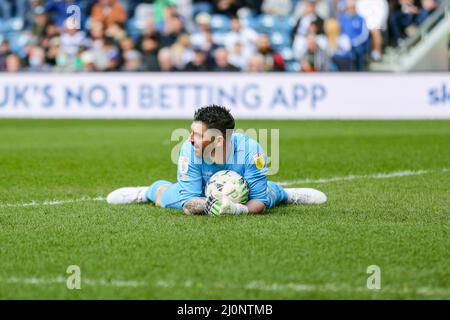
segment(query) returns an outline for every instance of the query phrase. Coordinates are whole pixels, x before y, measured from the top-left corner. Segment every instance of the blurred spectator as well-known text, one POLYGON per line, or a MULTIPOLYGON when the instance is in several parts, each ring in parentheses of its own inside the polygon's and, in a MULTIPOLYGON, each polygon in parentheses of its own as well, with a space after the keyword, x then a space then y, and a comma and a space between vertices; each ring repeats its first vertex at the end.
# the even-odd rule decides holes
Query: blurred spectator
POLYGON ((249 72, 265 72, 265 61, 264 56, 258 53, 258 54, 253 55, 249 60, 247 68, 248 73, 249 72))
POLYGON ((235 16, 239 7, 239 1, 237 0, 216 0, 212 1, 214 2, 213 12, 217 14, 221 14, 229 16, 235 16))
POLYGON ((234 72, 239 71, 239 68, 229 63, 228 58, 228 54, 225 48, 219 48, 215 50, 214 55, 214 61, 215 65, 213 69, 213 71, 224 72, 234 72))
POLYGON ((153 17, 150 16, 145 19, 145 25, 143 30, 141 34, 142 37, 149 36, 155 36, 160 37, 160 32, 156 29, 155 24, 153 17))
POLYGON ((387 22, 389 10, 387 0, 357 0, 356 7, 358 14, 362 16, 365 20, 368 28, 371 34, 372 41, 372 45, 371 58, 375 61, 380 61, 381 57, 383 40, 382 35, 382 31, 385 31, 387 27, 387 22))
POLYGON ((85 51, 81 54, 81 59, 82 71, 89 72, 96 71, 94 63, 94 57, 92 53, 93 52, 85 51))
POLYGON ((192 72, 211 71, 211 67, 210 66, 207 62, 207 55, 205 51, 204 51, 200 48, 195 48, 194 51, 194 56, 191 62, 188 63, 184 69, 184 71, 192 72))
POLYGON ((252 56, 251 55, 247 56, 242 53, 242 46, 240 42, 236 42, 232 48, 228 51, 228 59, 231 64, 237 66, 240 70, 244 70, 247 68, 247 64, 249 60, 252 56))
POLYGON ((365 71, 365 58, 368 50, 369 32, 366 25, 364 18, 356 13, 356 5, 355 0, 347 0, 346 8, 345 12, 339 18, 340 27, 343 34, 345 34, 350 38, 352 46, 352 52, 354 61, 353 66, 353 70, 358 71, 365 71))
POLYGON ((101 53, 102 54, 101 59, 102 57, 105 61, 105 71, 117 71, 120 69, 119 66, 120 62, 121 62, 119 49, 117 47, 113 39, 108 37, 105 37, 104 41, 104 45, 103 49, 101 53))
POLYGON ((52 37, 51 39, 50 37, 48 44, 48 48, 46 56, 46 63, 50 65, 51 66, 56 66, 57 64, 57 60, 59 52, 60 46, 60 41, 59 37, 52 37))
POLYGON ((292 11, 292 6, 293 8, 292 0, 263 0, 262 3, 262 11, 266 14, 272 15, 275 16, 283 16, 281 17, 288 16, 292 11))
POLYGON ((315 23, 318 29, 317 34, 323 34, 323 19, 317 14, 316 9, 316 4, 314 0, 306 0, 305 8, 305 12, 303 16, 297 20, 292 32, 291 36, 293 43, 296 37, 305 37, 308 33, 309 28, 311 23, 315 23))
POLYGON ((312 33, 303 38, 305 40, 300 42, 295 53, 296 56, 300 64, 301 71, 306 72, 330 71, 330 59, 326 48, 321 40, 323 36, 312 33))
POLYGON ((326 37, 326 43, 328 55, 331 60, 331 71, 352 71, 352 51, 351 40, 346 34, 342 34, 340 30, 340 26, 338 21, 334 19, 327 19, 324 24, 324 29, 326 37))
POLYGON ((0 0, 0 16, 2 29, 0 51, 0 70, 47 71, 159 71, 227 71, 246 70, 254 72, 294 70, 313 71, 363 71, 367 69, 369 57, 376 61, 381 59, 383 42, 382 35, 389 35, 390 45, 402 46, 405 38, 412 35, 442 2, 438 0, 194 0, 31 0, 0 0), (72 4, 78 5, 81 11, 81 29, 68 26, 68 7, 72 4), (9 66, 7 69, 7 58, 11 55, 9 66))
POLYGON ((128 50, 124 55, 124 61, 125 59, 124 65, 121 71, 134 72, 142 71, 141 62, 141 54, 136 50, 128 50))
MULTIPOLYGON (((240 21, 237 17, 233 17, 230 22, 231 22, 231 30, 226 36, 224 42, 225 46, 229 52, 236 52, 236 45, 238 44, 239 48, 238 49, 245 64, 248 59, 256 52, 256 45, 258 37, 258 33, 254 30, 247 27, 243 27, 240 21)), ((241 65, 241 63, 238 64, 241 65)))
POLYGON ((141 50, 143 55, 142 58, 142 67, 144 71, 158 71, 159 69, 157 58, 157 55, 159 47, 159 43, 157 37, 153 36, 146 36, 141 41, 141 50))
POLYGON ((50 46, 50 43, 51 39, 55 38, 59 38, 59 32, 57 26, 53 23, 47 23, 45 27, 45 29, 43 37, 40 38, 40 45, 46 50, 48 50, 50 46))
POLYGON ((106 37, 108 37, 112 39, 117 43, 118 43, 123 39, 127 37, 127 33, 123 27, 119 24, 115 23, 107 27, 104 33, 106 37))
POLYGON ((18 72, 23 70, 21 63, 21 61, 18 55, 14 53, 11 53, 7 55, 6 60, 6 71, 9 72, 18 72))
POLYGON ((419 25, 437 8, 436 0, 422 0, 421 2, 418 0, 398 0, 393 3, 391 7, 391 11, 389 19, 389 24, 392 37, 395 45, 402 46, 404 42, 405 37, 414 33, 419 25))
POLYGON ((293 18, 297 20, 308 13, 309 9, 310 2, 313 2, 315 6, 315 11, 316 15, 323 18, 334 17, 333 15, 336 11, 335 7, 339 5, 337 2, 341 1, 345 2, 345 0, 310 0, 296 1, 294 0, 297 4, 294 9, 293 18))
POLYGON ((32 72, 46 72, 50 71, 50 67, 45 61, 45 50, 37 46, 33 46, 30 52, 30 54, 28 58, 28 62, 29 68, 28 66, 27 71, 32 72))
POLYGON ((161 48, 163 49, 159 50, 157 58, 158 60, 159 71, 165 72, 169 72, 180 71, 173 65, 172 61, 170 49, 166 48, 161 48))
POLYGON ((187 33, 183 33, 178 37, 176 42, 170 47, 171 54, 173 61, 174 66, 179 70, 183 70, 188 63, 193 59, 194 55, 194 51, 190 41, 190 37, 187 33))
POLYGON ((40 38, 44 36, 45 35, 46 27, 48 26, 49 22, 48 16, 46 12, 45 11, 44 7, 40 6, 39 6, 34 9, 34 14, 33 18, 34 20, 32 24, 32 34, 37 37, 40 38))
MULTIPOLYGON (((63 28, 67 17, 68 17, 67 8, 72 5, 77 5, 80 9, 84 7, 82 7, 80 1, 74 0, 46 0, 44 7, 46 12, 48 12, 58 28, 63 28)), ((85 13, 82 10, 80 13, 81 17, 83 17, 85 13)))
POLYGON ((164 20, 165 16, 168 14, 172 14, 172 12, 167 12, 167 9, 171 10, 171 9, 175 8, 175 1, 169 0, 155 0, 153 4, 154 10, 154 17, 155 21, 157 24, 164 20))
POLYGON ((417 26, 423 23, 427 17, 431 15, 438 7, 438 3, 437 0, 422 0, 421 2, 422 8, 419 12, 417 18, 415 22, 416 26, 417 26))
MULTIPOLYGON (((120 57, 121 61, 121 65, 124 65, 126 61, 126 56, 128 53, 129 52, 134 50, 135 49, 135 45, 133 39, 129 37, 125 37, 127 38, 123 38, 120 42, 120 52, 121 56, 120 57)), ((131 57, 134 58, 136 57, 132 55, 131 57)), ((136 60, 135 58, 134 61, 136 60)))
POLYGON ((175 43, 179 35, 185 32, 184 26, 181 17, 177 14, 171 14, 173 15, 169 15, 165 23, 165 26, 163 32, 161 36, 161 46, 164 47, 170 46, 175 43))
POLYGON ((12 53, 10 49, 9 43, 7 40, 3 40, 0 45, 0 71, 5 71, 6 69, 6 57, 12 53))
POLYGON ((258 36, 257 45, 257 52, 263 56, 264 60, 265 70, 268 71, 285 71, 285 66, 284 61, 281 55, 272 49, 269 36, 266 34, 262 34, 258 36))
POLYGON ((63 33, 61 35, 61 47, 68 56, 72 59, 77 54, 80 47, 85 41, 86 37, 84 31, 78 30, 73 26, 69 23, 67 23, 63 33))
POLYGON ((127 14, 121 3, 117 0, 99 0, 97 4, 94 5, 92 9, 91 18, 95 21, 100 22, 107 27, 115 23, 125 24, 127 18, 127 14))
POLYGON ((201 13, 196 16, 195 20, 196 24, 196 29, 191 35, 191 42, 193 46, 198 47, 204 48, 207 46, 206 41, 207 36, 206 34, 211 32, 210 24, 211 20, 211 16, 207 13, 201 13))
MULTIPOLYGON (((242 7, 240 9, 243 7, 248 9, 256 15, 258 15, 262 13, 262 4, 263 0, 242 0, 238 2, 240 3, 242 7)), ((295 0, 293 1, 297 1, 299 0, 295 0)))

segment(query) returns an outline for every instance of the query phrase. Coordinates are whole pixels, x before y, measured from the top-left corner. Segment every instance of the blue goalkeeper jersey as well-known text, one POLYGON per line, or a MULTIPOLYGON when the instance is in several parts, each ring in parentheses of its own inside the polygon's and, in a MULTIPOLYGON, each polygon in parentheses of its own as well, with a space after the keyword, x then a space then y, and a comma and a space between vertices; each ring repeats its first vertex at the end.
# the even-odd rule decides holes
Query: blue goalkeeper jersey
POLYGON ((188 199, 195 197, 204 197, 205 186, 212 175, 221 170, 231 170, 240 174, 246 181, 249 187, 249 200, 259 200, 268 205, 267 190, 267 160, 264 151, 258 142, 241 133, 233 133, 231 139, 231 148, 225 163, 221 165, 213 163, 209 163, 201 158, 196 156, 193 144, 188 140, 183 143, 180 153, 178 164, 177 178, 180 186, 179 193, 182 206, 188 199))

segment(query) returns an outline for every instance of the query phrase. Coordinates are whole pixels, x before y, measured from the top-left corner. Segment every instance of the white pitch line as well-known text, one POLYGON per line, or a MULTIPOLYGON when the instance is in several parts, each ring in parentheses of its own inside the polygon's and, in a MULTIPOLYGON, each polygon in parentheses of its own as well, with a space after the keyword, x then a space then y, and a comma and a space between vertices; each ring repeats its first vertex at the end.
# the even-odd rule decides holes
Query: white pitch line
MULTIPOLYGON (((25 278, 11 277, 6 279, 2 281, 9 284, 17 284, 38 285, 65 284, 67 283, 67 279, 61 276, 53 278, 41 278, 35 277, 25 278)), ((97 280, 87 279, 82 278, 82 283, 91 286, 101 286, 124 287, 137 287, 146 286, 145 282, 133 280, 107 280, 101 279, 97 280)))
POLYGON ((39 201, 33 200, 29 202, 25 203, 0 203, 0 208, 21 207, 25 207, 46 206, 65 204, 90 201, 103 201, 106 199, 103 197, 93 197, 95 198, 85 196, 85 197, 80 198, 76 199, 56 200, 49 200, 39 201))
MULTIPOLYGON (((250 290, 272 292, 321 292, 326 293, 335 292, 358 293, 375 293, 380 294, 384 293, 397 294, 414 294, 422 296, 450 296, 450 289, 446 288, 432 288, 428 287, 410 288, 403 288, 399 289, 391 287, 383 288, 379 290, 369 290, 363 286, 359 287, 353 287, 346 285, 328 284, 318 285, 298 283, 287 283, 283 284, 277 283, 267 283, 263 281, 253 281, 246 284, 214 283, 208 284, 199 284, 189 280, 178 282, 171 280, 157 280, 154 282, 150 282, 138 280, 122 280, 88 279, 81 277, 81 290, 84 286, 95 287, 111 287, 130 288, 145 287, 150 288, 154 287, 164 289, 185 288, 183 289, 195 288, 209 291, 212 290, 250 290)), ((0 282, 11 284, 34 285, 38 286, 53 285, 57 284, 66 287, 67 279, 61 276, 53 278, 42 278, 34 277, 26 278, 12 277, 5 279, 0 278, 0 282)))
POLYGON ((432 170, 419 170, 415 171, 411 170, 400 171, 385 173, 378 173, 366 175, 357 175, 341 176, 326 178, 312 179, 294 180, 277 182, 283 186, 290 186, 295 185, 312 183, 317 184, 322 184, 331 182, 344 181, 349 181, 359 179, 387 179, 391 178, 409 176, 422 175, 430 173, 449 172, 449 169, 445 168, 446 169, 432 170))
MULTIPOLYGON (((449 172, 450 169, 444 168, 445 169, 431 170, 419 170, 415 171, 411 170, 400 171, 385 173, 378 173, 366 175, 359 175, 339 176, 335 177, 314 179, 293 180, 277 182, 283 186, 288 186, 304 184, 321 184, 340 181, 349 181, 359 179, 385 179, 399 177, 421 175, 430 173, 449 172)), ((105 201, 105 197, 96 197, 94 198, 86 196, 78 199, 54 200, 37 201, 35 200, 25 203, 0 203, 0 208, 22 207, 26 207, 47 206, 90 201, 105 201)))

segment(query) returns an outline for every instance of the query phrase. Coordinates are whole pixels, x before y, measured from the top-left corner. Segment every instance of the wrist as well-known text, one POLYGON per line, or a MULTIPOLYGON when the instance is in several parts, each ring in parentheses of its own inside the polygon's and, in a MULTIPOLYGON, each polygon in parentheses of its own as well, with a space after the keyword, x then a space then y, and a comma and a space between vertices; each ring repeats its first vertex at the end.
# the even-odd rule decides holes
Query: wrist
POLYGON ((240 204, 234 204, 233 209, 233 214, 248 214, 248 207, 246 205, 240 204))

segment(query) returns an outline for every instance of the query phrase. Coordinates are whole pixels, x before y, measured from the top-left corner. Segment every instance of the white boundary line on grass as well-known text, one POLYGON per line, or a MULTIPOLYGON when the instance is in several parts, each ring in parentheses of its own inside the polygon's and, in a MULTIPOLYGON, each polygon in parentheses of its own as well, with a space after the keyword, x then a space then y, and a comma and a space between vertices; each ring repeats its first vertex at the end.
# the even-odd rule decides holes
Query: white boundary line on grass
MULTIPOLYGON (((430 173, 439 173, 450 172, 450 169, 444 168, 445 169, 416 170, 418 171, 409 170, 386 173, 380 173, 365 175, 359 175, 339 176, 327 178, 282 181, 278 182, 283 186, 290 186, 304 184, 322 184, 331 182, 348 181, 359 179, 386 179, 398 177, 422 175, 430 173)), ((105 197, 90 197, 87 196, 77 199, 57 200, 33 201, 26 203, 0 203, 0 208, 23 207, 48 206, 90 201, 105 201, 105 197)))
POLYGON ((0 203, 0 208, 21 207, 25 207, 46 206, 65 204, 90 201, 103 201, 107 200, 103 197, 90 197, 86 196, 81 198, 76 199, 56 200, 50 200, 40 201, 32 200, 31 202, 25 203, 0 203))
MULTIPOLYGON (((321 292, 328 293, 332 292, 359 293, 375 293, 379 294, 383 293, 398 294, 413 294, 423 296, 447 297, 450 296, 450 289, 446 288, 431 288, 427 287, 398 289, 389 287, 378 290, 369 290, 362 285, 361 288, 344 285, 328 284, 318 285, 295 283, 288 283, 284 284, 276 283, 267 283, 263 281, 252 281, 243 285, 239 285, 222 283, 212 283, 209 285, 196 284, 190 280, 180 282, 163 280, 156 280, 152 282, 137 280, 119 280, 91 279, 81 278, 81 290, 85 286, 92 287, 144 288, 152 288, 171 289, 180 288, 187 289, 191 288, 205 290, 249 290, 275 292, 321 292)), ((65 286, 67 279, 61 276, 53 278, 42 278, 34 277, 26 278, 12 277, 5 279, 0 278, 0 282, 8 284, 31 285, 42 286, 59 284, 65 286)))
POLYGON ((386 179, 398 177, 411 176, 418 175, 422 175, 430 173, 449 172, 450 169, 444 168, 445 169, 431 170, 419 170, 415 171, 411 170, 399 171, 387 173, 380 173, 365 175, 357 175, 341 176, 326 178, 297 180, 283 181, 277 182, 284 186, 289 186, 308 183, 321 184, 332 182, 343 181, 349 181, 359 179, 386 179))

